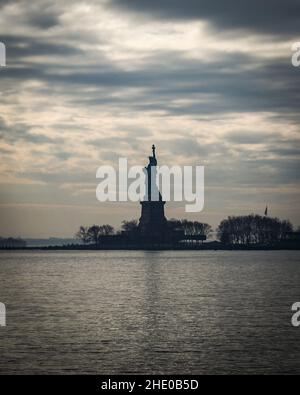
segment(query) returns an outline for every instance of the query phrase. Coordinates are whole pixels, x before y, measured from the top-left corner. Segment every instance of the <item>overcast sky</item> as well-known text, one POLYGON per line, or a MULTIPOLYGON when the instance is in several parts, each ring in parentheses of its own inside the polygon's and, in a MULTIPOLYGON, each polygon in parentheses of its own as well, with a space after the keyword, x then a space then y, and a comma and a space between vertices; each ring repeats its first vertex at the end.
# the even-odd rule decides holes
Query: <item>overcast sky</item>
POLYGON ((263 213, 268 203, 270 216, 290 218, 295 225, 300 225, 299 197, 300 105, 300 69, 291 65, 291 45, 300 39, 300 0, 226 0, 124 0, 58 1, 38 0, 0 1, 0 40, 7 46, 7 66, 0 69, 0 235, 29 237, 72 236, 80 225, 110 223, 118 228, 123 219, 139 218, 140 204, 126 203, 101 204, 96 199, 96 170, 101 165, 111 164, 117 166, 118 157, 128 157, 131 165, 143 165, 151 151, 151 145, 156 143, 159 165, 205 165, 205 210, 193 215, 185 215, 184 205, 166 205, 167 217, 192 218, 217 226, 221 219, 234 214, 263 213))

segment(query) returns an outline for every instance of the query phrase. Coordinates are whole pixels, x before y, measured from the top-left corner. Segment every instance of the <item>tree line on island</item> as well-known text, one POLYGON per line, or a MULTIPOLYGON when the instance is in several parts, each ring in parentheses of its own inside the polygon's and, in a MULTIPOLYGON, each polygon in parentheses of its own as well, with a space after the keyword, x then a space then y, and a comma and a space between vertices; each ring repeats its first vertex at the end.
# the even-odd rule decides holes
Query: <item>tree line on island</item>
MULTIPOLYGON (((124 233, 132 233, 130 234, 138 233, 138 221, 134 219, 129 221, 125 220, 122 222, 121 229, 116 231, 112 226, 108 224, 102 225, 93 225, 89 227, 81 226, 75 236, 85 244, 100 244, 102 236, 109 236, 116 235, 124 233)), ((185 235, 204 235, 208 238, 212 232, 212 227, 208 224, 195 221, 171 219, 172 220, 167 221, 167 225, 170 231, 175 230, 182 230, 185 235)))
POLYGON ((228 217, 228 219, 222 221, 217 229, 217 236, 220 241, 225 244, 269 244, 278 242, 286 239, 287 235, 293 232, 293 226, 289 220, 281 220, 277 218, 272 218, 270 217, 251 214, 246 216, 236 216, 228 217))
MULTIPOLYGON (((251 245, 255 244, 264 245, 277 243, 287 238, 293 231, 293 226, 289 220, 282 220, 265 216, 252 214, 244 216, 231 216, 226 219, 222 220, 216 231, 217 238, 222 244, 243 245, 251 245)), ((133 234, 138 232, 138 221, 134 219, 129 221, 124 220, 120 230, 115 230, 114 227, 108 224, 102 225, 93 225, 89 227, 81 226, 79 230, 76 234, 76 238, 80 240, 84 244, 91 244, 96 245, 100 244, 102 236, 108 236, 121 234, 125 232, 133 234)), ((208 240, 213 235, 213 229, 209 224, 185 219, 170 219, 167 224, 170 230, 182 230, 186 236, 194 236, 201 235, 206 236, 208 240)))

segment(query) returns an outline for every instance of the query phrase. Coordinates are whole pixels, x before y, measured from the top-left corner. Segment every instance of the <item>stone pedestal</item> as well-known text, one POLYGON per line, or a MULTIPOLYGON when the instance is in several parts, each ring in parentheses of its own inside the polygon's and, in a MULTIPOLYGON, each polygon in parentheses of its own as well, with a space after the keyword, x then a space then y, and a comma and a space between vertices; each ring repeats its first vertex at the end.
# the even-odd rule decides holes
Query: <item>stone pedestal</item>
POLYGON ((145 201, 141 203, 142 208, 141 217, 139 223, 139 228, 141 237, 144 243, 161 243, 166 241, 167 235, 167 221, 164 214, 164 209, 165 201, 145 201))

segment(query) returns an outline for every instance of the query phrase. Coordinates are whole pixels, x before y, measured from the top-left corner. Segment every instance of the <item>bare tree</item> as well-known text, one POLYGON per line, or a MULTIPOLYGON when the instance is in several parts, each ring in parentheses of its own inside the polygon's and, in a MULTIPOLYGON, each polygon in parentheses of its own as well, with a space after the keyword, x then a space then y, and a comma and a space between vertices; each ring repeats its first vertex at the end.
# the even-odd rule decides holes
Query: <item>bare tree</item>
POLYGON ((94 244, 97 245, 99 241, 99 237, 101 233, 100 232, 100 226, 96 225, 94 225, 90 227, 89 226, 88 231, 89 241, 94 244))
POLYGON ((293 226, 289 221, 285 220, 281 221, 277 218, 264 217, 252 214, 247 216, 229 217, 221 222, 217 230, 217 234, 220 241, 226 244, 269 244, 277 242, 284 239, 288 233, 293 231, 293 226))
POLYGON ((115 232, 114 228, 110 225, 108 224, 106 224, 99 227, 99 235, 103 235, 105 236, 109 235, 113 235, 115 232))
POLYGON ((90 241, 89 233, 88 232, 89 228, 88 227, 80 226, 79 230, 76 234, 75 237, 80 240, 84 244, 88 244, 90 241))
POLYGON ((186 219, 179 220, 177 219, 172 219, 168 221, 168 223, 169 227, 173 230, 177 229, 178 230, 183 230, 186 236, 187 235, 204 235, 208 237, 209 237, 212 231, 212 227, 209 224, 196 221, 190 221, 186 219))
POLYGON ((135 219, 133 219, 128 221, 126 220, 122 221, 122 225, 121 227, 122 231, 127 232, 137 232, 138 230, 138 221, 135 219))

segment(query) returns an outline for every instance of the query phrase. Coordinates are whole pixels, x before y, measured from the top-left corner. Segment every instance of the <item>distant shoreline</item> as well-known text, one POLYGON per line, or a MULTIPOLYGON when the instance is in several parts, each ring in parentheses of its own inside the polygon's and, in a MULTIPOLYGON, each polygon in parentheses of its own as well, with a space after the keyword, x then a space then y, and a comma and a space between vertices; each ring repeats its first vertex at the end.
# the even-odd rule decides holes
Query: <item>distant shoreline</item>
POLYGON ((160 245, 138 245, 116 246, 102 246, 82 245, 50 246, 17 247, 5 248, 0 248, 0 252, 3 251, 38 251, 36 250, 45 251, 103 251, 107 250, 112 251, 153 250, 160 251, 207 251, 211 250, 220 251, 257 251, 300 250, 300 243, 280 243, 276 245, 272 245, 268 246, 264 245, 224 245, 220 243, 211 242, 193 246, 191 245, 180 246, 160 245))

